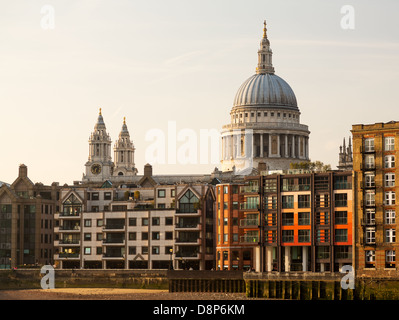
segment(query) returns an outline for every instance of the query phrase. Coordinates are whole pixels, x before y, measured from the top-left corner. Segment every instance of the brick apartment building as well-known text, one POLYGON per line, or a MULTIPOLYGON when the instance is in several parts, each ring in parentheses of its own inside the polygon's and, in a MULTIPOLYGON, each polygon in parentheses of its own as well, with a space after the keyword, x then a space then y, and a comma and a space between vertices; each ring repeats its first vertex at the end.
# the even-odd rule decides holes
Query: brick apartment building
POLYGON ((398 205, 396 201, 396 196, 398 189, 399 170, 397 168, 397 161, 399 154, 399 122, 378 123, 366 125, 352 125, 353 143, 354 196, 355 202, 354 210, 355 216, 355 267, 357 276, 364 276, 397 277, 396 251, 398 250, 398 243, 396 239, 396 212, 398 212, 398 205))
POLYGON ((342 265, 352 265, 352 246, 353 242, 352 231, 352 171, 336 172, 324 173, 278 174, 245 177, 245 182, 220 184, 216 186, 217 204, 217 269, 231 269, 245 270, 249 268, 264 272, 313 271, 311 272, 333 271, 337 272, 342 265))

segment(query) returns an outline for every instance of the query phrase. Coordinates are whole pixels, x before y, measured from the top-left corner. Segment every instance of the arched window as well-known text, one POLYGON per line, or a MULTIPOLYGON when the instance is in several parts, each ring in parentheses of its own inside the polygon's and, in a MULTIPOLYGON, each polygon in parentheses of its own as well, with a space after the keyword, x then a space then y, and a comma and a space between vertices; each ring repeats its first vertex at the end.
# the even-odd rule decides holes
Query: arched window
POLYGON ((123 176, 123 172, 119 172, 118 175, 119 176, 123 176))
POLYGON ((189 189, 186 192, 180 199, 179 202, 179 210, 180 212, 189 213, 196 213, 198 209, 199 201, 198 197, 189 189))
POLYGON ((63 206, 63 214, 66 215, 79 215, 82 210, 82 204, 77 197, 73 194, 72 194, 64 201, 63 206))

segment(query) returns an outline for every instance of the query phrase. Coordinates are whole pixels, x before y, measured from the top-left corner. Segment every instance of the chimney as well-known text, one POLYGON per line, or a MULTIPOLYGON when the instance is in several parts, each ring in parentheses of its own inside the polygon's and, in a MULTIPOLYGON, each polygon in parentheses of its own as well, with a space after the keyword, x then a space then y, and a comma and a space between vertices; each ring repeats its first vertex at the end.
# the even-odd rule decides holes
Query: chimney
POLYGON ((23 164, 20 164, 19 169, 19 177, 27 177, 27 166, 23 164))
POLYGON ((144 176, 149 177, 153 176, 152 175, 152 167, 151 165, 147 163, 144 167, 144 176))

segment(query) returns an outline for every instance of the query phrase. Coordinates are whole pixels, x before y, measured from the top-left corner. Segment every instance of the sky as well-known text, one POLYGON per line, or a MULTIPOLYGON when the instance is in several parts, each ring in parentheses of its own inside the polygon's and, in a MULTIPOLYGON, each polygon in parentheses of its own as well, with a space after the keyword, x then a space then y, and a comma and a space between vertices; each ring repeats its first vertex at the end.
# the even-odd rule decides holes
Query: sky
MULTIPOLYGON (((243 0, 152 0, 146 1, 124 0, 0 0, 0 180, 11 184, 18 176, 18 166, 23 163, 28 166, 28 175, 33 182, 69 184, 82 178, 88 158, 88 139, 94 128, 100 107, 113 145, 121 129, 124 116, 136 149, 135 162, 140 175, 148 161, 149 135, 153 132, 164 132, 166 144, 171 123, 175 126, 178 135, 188 130, 196 136, 199 145, 201 130, 221 130, 223 125, 230 123, 230 114, 235 94, 242 83, 255 73, 259 43, 263 33, 263 20, 267 21, 268 37, 272 47, 275 73, 289 83, 295 93, 301 113, 301 123, 308 125, 310 131, 309 152, 312 161, 319 160, 336 168, 340 146, 344 138, 348 141, 352 124, 399 121, 396 91, 399 81, 399 2, 395 0, 368 1, 364 0, 327 1, 315 0, 243 0), (354 11, 341 11, 346 4, 354 11)), ((165 163, 153 163, 153 174, 205 174, 221 166, 213 161, 192 164, 168 163, 168 154, 165 163)), ((176 141, 177 151, 186 142, 176 141)))

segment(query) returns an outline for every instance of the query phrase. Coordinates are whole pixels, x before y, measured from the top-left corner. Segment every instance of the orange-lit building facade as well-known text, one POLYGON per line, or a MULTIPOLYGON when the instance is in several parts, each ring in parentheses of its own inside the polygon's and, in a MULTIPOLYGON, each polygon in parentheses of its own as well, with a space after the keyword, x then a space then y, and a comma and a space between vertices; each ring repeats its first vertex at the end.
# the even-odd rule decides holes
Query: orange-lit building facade
POLYGON ((344 265, 352 265, 353 224, 352 179, 352 171, 333 171, 325 173, 279 174, 251 177, 246 177, 243 183, 220 184, 216 186, 217 200, 217 269, 240 270, 252 269, 262 272, 287 272, 291 271, 328 272, 336 272, 344 265))

